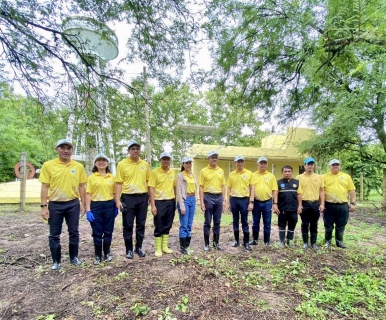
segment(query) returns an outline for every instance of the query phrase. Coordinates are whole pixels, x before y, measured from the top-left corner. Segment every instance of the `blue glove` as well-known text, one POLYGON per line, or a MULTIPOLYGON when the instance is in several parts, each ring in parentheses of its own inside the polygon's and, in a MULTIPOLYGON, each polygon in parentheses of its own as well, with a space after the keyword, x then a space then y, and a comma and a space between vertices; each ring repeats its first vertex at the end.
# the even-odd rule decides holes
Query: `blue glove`
POLYGON ((87 221, 92 222, 95 220, 93 213, 91 211, 87 211, 86 215, 87 219, 87 221))
POLYGON ((118 208, 116 208, 115 211, 115 216, 116 218, 119 212, 118 208))

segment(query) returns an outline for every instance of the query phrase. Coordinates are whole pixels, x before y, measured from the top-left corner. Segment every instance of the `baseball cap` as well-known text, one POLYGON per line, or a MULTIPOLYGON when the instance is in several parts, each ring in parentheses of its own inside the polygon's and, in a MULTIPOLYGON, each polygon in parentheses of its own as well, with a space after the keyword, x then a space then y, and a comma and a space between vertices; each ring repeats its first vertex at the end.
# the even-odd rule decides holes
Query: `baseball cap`
POLYGON ((194 160, 190 157, 188 156, 186 156, 182 159, 182 163, 191 162, 194 160))
POLYGON ((172 161, 173 159, 172 155, 168 152, 164 152, 162 153, 161 154, 159 158, 160 159, 164 158, 165 157, 169 157, 172 161))
POLYGON ((304 164, 308 164, 312 162, 315 163, 316 162, 314 158, 310 157, 308 159, 307 157, 304 161, 304 164))
POLYGON ((100 159, 104 159, 108 161, 108 162, 110 161, 108 157, 106 155, 102 154, 97 154, 94 158, 93 164, 94 162, 95 164, 96 160, 100 159))
POLYGON ((214 155, 218 155, 218 152, 214 150, 210 151, 208 154, 208 158, 214 155))
POLYGON ((241 155, 239 155, 235 157, 234 162, 236 162, 240 160, 244 160, 244 157, 241 155))
POLYGON ((67 139, 62 139, 58 141, 56 145, 56 147, 59 147, 61 145, 65 145, 63 144, 70 145, 72 148, 73 146, 73 145, 71 141, 67 139))
POLYGON ((129 150, 131 146, 136 145, 139 147, 140 147, 140 144, 135 140, 130 140, 128 143, 128 148, 129 150))
POLYGON ((257 163, 263 162, 267 162, 268 164, 268 161, 266 157, 260 157, 259 159, 258 157, 257 163))
POLYGON ((341 164, 339 160, 337 159, 332 159, 329 163, 329 165, 337 164, 341 164))

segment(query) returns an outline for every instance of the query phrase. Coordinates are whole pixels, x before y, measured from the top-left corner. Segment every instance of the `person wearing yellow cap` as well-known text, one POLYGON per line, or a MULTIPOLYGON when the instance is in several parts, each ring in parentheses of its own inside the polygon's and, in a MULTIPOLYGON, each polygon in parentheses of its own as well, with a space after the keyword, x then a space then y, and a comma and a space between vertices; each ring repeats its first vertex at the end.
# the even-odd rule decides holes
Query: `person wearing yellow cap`
POLYGON ((318 222, 320 215, 324 210, 325 204, 324 183, 323 176, 319 175, 314 172, 315 168, 315 158, 306 158, 304 162, 305 168, 305 172, 295 177, 299 180, 299 181, 303 191, 302 196, 302 208, 301 218, 302 222, 301 227, 303 242, 303 249, 307 249, 309 245, 309 236, 310 234, 311 247, 316 250, 318 249, 317 243, 318 226, 318 222))
POLYGON ((276 179, 274 175, 267 171, 268 161, 266 157, 260 157, 257 161, 257 171, 253 173, 252 179, 252 183, 254 186, 254 205, 252 213, 253 219, 253 224, 252 228, 253 234, 253 238, 249 245, 257 245, 259 237, 260 223, 261 218, 263 219, 264 229, 264 244, 269 247, 270 243, 271 226, 272 212, 278 213, 278 188, 276 179))
POLYGON ((128 157, 118 163, 115 180, 115 199, 116 207, 122 211, 122 219, 123 235, 125 246, 127 259, 133 259, 133 237, 134 221, 136 224, 136 242, 134 251, 138 256, 142 258, 146 255, 142 247, 145 234, 145 226, 149 201, 148 186, 148 182, 150 174, 150 169, 148 163, 140 158, 141 148, 140 144, 135 139, 128 142, 128 157))
POLYGON ((182 159, 182 163, 181 172, 177 176, 177 208, 179 213, 180 223, 179 233, 180 241, 180 252, 183 254, 188 254, 191 240, 191 233, 194 217, 196 206, 197 181, 195 177, 192 172, 192 164, 193 158, 187 156, 182 159))
POLYGON ((222 248, 219 244, 220 228, 221 217, 226 205, 226 201, 224 197, 226 196, 225 178, 223 169, 217 166, 218 160, 218 152, 214 150, 209 152, 208 157, 209 165, 200 171, 199 186, 200 201, 201 209, 205 215, 204 228, 203 226, 204 234, 204 243, 205 241, 204 251, 210 251, 209 243, 210 231, 212 219, 213 219, 213 247, 218 250, 222 250, 222 248))
POLYGON ((41 169, 39 180, 42 184, 41 189, 41 215, 44 220, 48 220, 49 228, 49 245, 53 261, 51 270, 58 271, 61 266, 61 250, 60 237, 62 229, 63 220, 65 220, 68 227, 69 239, 69 254, 71 264, 78 266, 81 262, 78 257, 79 241, 79 217, 85 213, 85 185, 87 178, 85 170, 82 164, 71 159, 73 152, 73 145, 68 139, 62 139, 57 142, 56 147, 58 158, 45 162, 41 169), (79 201, 80 197, 81 203, 79 201))
POLYGON ((92 229, 92 234, 94 242, 95 258, 94 265, 98 265, 102 260, 102 247, 105 261, 111 262, 110 250, 112 239, 112 234, 114 230, 114 224, 115 218, 118 214, 118 209, 115 204, 114 197, 115 188, 114 181, 114 177, 111 173, 108 165, 109 159, 105 154, 98 154, 94 159, 94 165, 92 169, 93 174, 88 177, 86 192, 86 219, 90 222, 92 229))
POLYGON ((243 245, 246 250, 251 250, 249 243, 248 211, 252 211, 254 202, 254 187, 252 183, 252 172, 244 168, 244 157, 240 155, 235 157, 234 162, 236 165, 236 169, 230 173, 227 186, 228 186, 228 191, 227 193, 229 208, 233 216, 233 227, 235 240, 231 247, 236 247, 240 245, 239 234, 239 227, 240 215, 241 219, 243 234, 243 245))
POLYGON ((175 198, 176 192, 176 176, 175 171, 169 168, 172 160, 172 155, 168 152, 163 152, 159 158, 161 166, 153 170, 150 175, 149 184, 151 211, 154 217, 155 257, 161 257, 163 253, 173 253, 173 250, 168 248, 169 234, 174 219, 176 207, 176 202, 175 198))
POLYGON ((340 171, 341 165, 340 161, 338 159, 334 159, 329 162, 330 172, 325 174, 323 177, 324 181, 325 197, 325 209, 323 217, 324 221, 326 246, 329 247, 331 246, 332 233, 335 225, 335 234, 336 246, 342 248, 347 248, 343 242, 344 231, 349 217, 349 212, 355 211, 356 203, 356 198, 355 187, 351 177, 347 174, 340 171))

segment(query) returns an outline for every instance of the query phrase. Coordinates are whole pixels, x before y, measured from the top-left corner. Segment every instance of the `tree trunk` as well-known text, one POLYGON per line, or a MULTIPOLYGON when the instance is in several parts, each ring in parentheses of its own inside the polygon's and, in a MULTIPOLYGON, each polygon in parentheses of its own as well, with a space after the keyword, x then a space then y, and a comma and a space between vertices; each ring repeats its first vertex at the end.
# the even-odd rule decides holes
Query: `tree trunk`
POLYGON ((382 192, 382 211, 386 211, 386 168, 384 168, 383 171, 383 175, 382 192))

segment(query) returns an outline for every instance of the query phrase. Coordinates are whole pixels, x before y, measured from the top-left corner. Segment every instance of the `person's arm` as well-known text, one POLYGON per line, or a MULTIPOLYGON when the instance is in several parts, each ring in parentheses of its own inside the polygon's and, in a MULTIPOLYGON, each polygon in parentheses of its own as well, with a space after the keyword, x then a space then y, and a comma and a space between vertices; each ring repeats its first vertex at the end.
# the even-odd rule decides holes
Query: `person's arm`
POLYGON ((200 201, 200 205, 202 212, 205 212, 206 207, 205 209, 204 198, 204 187, 200 185, 199 188, 200 201))
POLYGON ((150 195, 151 213, 152 211, 153 216, 156 216, 157 214, 157 209, 155 205, 155 188, 153 187, 149 187, 150 195))
POLYGON ((325 194, 324 187, 321 187, 319 190, 319 200, 320 202, 319 211, 322 212, 325 210, 325 194))
POLYGON ((120 183, 116 182, 115 189, 114 199, 116 206, 118 209, 122 209, 123 208, 120 199, 121 194, 122 190, 122 183, 120 183))
POLYGON ((350 202, 349 209, 351 212, 354 211, 355 211, 356 205, 356 195, 355 190, 350 190, 352 191, 349 191, 350 198, 350 202))
POLYGON ((298 194, 297 195, 297 200, 298 206, 297 213, 300 214, 302 213, 302 194, 300 193, 298 194))
POLYGON ((48 193, 50 185, 47 183, 42 183, 41 188, 41 197, 40 195, 41 200, 41 204, 44 205, 46 205, 41 208, 41 215, 44 220, 48 220, 49 216, 48 203, 47 205, 48 193))
MULTIPOLYGON (((224 183, 222 186, 223 203, 223 211, 225 210, 227 206, 227 201, 226 199, 227 195, 226 190, 226 186, 224 183)), ((229 201, 228 199, 228 203, 229 205, 229 201)))
POLYGON ((186 209, 184 204, 184 200, 182 192, 182 188, 184 181, 182 175, 183 174, 178 174, 177 176, 177 180, 176 197, 176 201, 179 205, 180 211, 183 216, 186 212, 186 209))
POLYGON ((79 192, 81 200, 80 213, 82 217, 85 213, 85 209, 86 193, 86 188, 85 183, 81 183, 79 186, 79 192))
POLYGON ((85 202, 85 208, 86 212, 89 211, 91 211, 91 199, 92 195, 90 193, 86 193, 85 202))
POLYGON ((250 188, 250 194, 249 198, 248 211, 252 211, 254 206, 254 185, 251 185, 250 188))
POLYGON ((272 209, 274 213, 279 214, 280 212, 278 208, 278 192, 279 191, 275 190, 272 192, 273 196, 273 207, 272 209))

